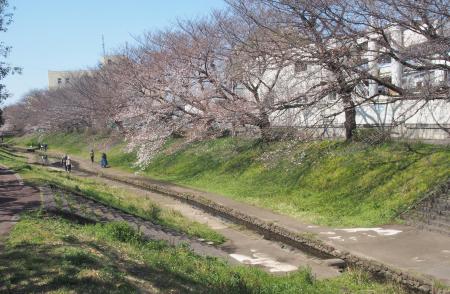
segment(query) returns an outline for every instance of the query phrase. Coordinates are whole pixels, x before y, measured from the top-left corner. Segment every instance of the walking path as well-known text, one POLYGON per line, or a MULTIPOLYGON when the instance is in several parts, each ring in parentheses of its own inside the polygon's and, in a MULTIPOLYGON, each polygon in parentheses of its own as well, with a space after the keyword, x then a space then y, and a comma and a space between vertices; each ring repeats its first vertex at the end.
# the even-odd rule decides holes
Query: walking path
POLYGON ((41 194, 39 189, 30 186, 24 185, 18 175, 7 169, 0 166, 0 242, 8 235, 12 227, 19 219, 20 213, 26 210, 37 208, 41 205, 41 194))
POLYGON ((380 262, 389 266, 414 275, 434 279, 450 286, 450 237, 438 233, 422 231, 410 226, 398 225, 392 225, 373 228, 330 228, 303 223, 291 217, 278 214, 266 209, 239 202, 223 196, 148 178, 134 175, 112 168, 102 169, 79 157, 75 157, 79 168, 126 179, 135 179, 163 187, 174 192, 195 194, 224 206, 268 222, 276 224, 293 232, 302 233, 312 233, 323 242, 330 245, 339 250, 346 251, 363 258, 380 262))
POLYGON ((102 169, 81 158, 75 156, 76 164, 75 168, 126 180, 143 182, 161 187, 176 193, 183 193, 194 194, 249 216, 257 218, 269 223, 273 223, 292 232, 300 234, 311 233, 324 243, 331 246, 339 251, 348 252, 352 255, 383 264, 413 276, 434 280, 439 280, 442 284, 450 285, 450 237, 436 233, 417 230, 416 228, 400 225, 393 225, 374 228, 329 228, 303 223, 296 219, 275 213, 266 209, 239 202, 226 197, 144 177, 138 176, 112 168, 102 169))
MULTIPOLYGON (((257 233, 237 227, 233 224, 222 219, 211 215, 190 205, 166 196, 104 178, 98 178, 94 175, 76 169, 72 171, 72 175, 88 178, 95 178, 110 185, 118 186, 143 197, 147 198, 163 207, 181 212, 186 217, 191 220, 206 224, 227 238, 227 242, 219 246, 212 246, 202 239, 190 238, 185 235, 155 224, 79 195, 61 190, 42 187, 43 195, 43 207, 50 212, 85 221, 125 221, 142 232, 146 238, 157 240, 167 240, 169 244, 176 245, 187 242, 197 254, 210 256, 221 257, 233 263, 241 263, 259 267, 269 272, 276 273, 283 273, 297 270, 302 267, 309 267, 314 275, 319 279, 340 276, 340 265, 332 261, 321 259, 275 241, 267 240, 257 233)), ((28 156, 30 164, 41 163, 39 154, 24 153, 28 156)), ((62 170, 58 163, 48 166, 52 169, 62 170)))

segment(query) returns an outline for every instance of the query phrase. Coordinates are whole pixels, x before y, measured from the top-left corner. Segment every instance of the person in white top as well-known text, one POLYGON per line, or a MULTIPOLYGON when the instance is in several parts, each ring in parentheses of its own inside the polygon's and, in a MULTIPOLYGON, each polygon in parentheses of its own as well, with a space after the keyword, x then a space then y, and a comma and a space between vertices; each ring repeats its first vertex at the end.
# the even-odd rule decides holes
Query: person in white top
POLYGON ((71 158, 68 156, 66 160, 66 168, 67 172, 69 172, 70 174, 72 167, 71 162, 71 158))

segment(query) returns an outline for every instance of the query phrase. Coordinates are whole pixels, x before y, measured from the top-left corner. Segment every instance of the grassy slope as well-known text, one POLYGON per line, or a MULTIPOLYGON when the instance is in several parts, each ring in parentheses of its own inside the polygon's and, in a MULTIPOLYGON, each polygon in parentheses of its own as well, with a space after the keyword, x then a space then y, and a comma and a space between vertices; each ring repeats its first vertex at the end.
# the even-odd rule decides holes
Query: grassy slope
POLYGON ((211 229, 206 225, 196 222, 188 220, 179 213, 173 210, 162 208, 154 203, 149 198, 145 198, 129 190, 111 186, 93 179, 84 179, 79 177, 56 171, 50 171, 46 169, 28 165, 25 163, 25 159, 9 153, 0 147, 0 163, 7 166, 20 173, 27 182, 39 185, 45 184, 66 189, 70 191, 80 192, 84 195, 105 204, 129 213, 138 216, 174 230, 186 233, 193 237, 199 237, 217 244, 225 242, 225 238, 220 234, 211 229))
POLYGON ((155 293, 331 293, 402 293, 400 289, 390 285, 381 285, 370 281, 366 275, 353 271, 346 272, 340 277, 332 280, 316 281, 306 269, 284 276, 273 276, 256 268, 232 266, 218 259, 197 256, 186 247, 170 247, 166 243, 142 240, 138 233, 123 223, 115 223, 91 225, 81 225, 59 218, 51 218, 34 213, 26 216, 15 226, 0 256, 0 292, 13 293, 142 293, 142 291, 151 291, 155 293))
POLYGON ((104 134, 93 135, 88 133, 70 133, 66 134, 59 133, 55 134, 36 134, 15 138, 10 138, 9 141, 13 143, 24 147, 32 145, 37 146, 40 142, 49 144, 49 148, 53 151, 75 155, 82 156, 89 160, 89 154, 91 149, 95 149, 95 159, 98 163, 102 152, 106 152, 108 156, 108 161, 113 162, 115 166, 128 171, 135 171, 134 164, 136 160, 134 153, 127 153, 123 151, 126 145, 122 142, 120 138, 114 137, 104 134))
MULTIPOLYGON (((393 222, 398 214, 436 185, 450 177, 450 147, 419 144, 407 145, 400 143, 390 143, 374 146, 325 141, 313 143, 287 142, 262 145, 253 140, 241 140, 226 138, 192 144, 177 152, 163 152, 156 157, 144 173, 150 176, 179 183, 217 193, 258 205, 314 223, 338 226, 370 226, 393 222)), ((75 154, 86 153, 88 149, 86 140, 93 140, 80 134, 69 134, 64 136, 49 135, 43 139, 52 146, 67 150, 75 154)), ((111 165, 132 171, 133 154, 124 155, 121 148, 124 144, 119 144, 108 152, 111 165)), ((31 138, 20 138, 15 143, 29 142, 31 138)))

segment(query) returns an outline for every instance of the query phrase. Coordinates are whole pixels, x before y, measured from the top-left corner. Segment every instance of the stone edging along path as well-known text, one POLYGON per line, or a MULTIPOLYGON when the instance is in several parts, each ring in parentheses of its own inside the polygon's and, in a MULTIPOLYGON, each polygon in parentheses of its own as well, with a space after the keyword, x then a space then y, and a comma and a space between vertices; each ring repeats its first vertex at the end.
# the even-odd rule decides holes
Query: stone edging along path
MULTIPOLYGON (((107 179, 135 186, 166 195, 185 202, 211 213, 223 217, 248 228, 257 231, 262 234, 267 238, 285 243, 297 248, 325 258, 338 258, 343 260, 349 265, 360 268, 372 274, 377 278, 385 279, 396 282, 404 286, 413 292, 420 293, 450 293, 446 290, 441 290, 435 289, 433 279, 420 275, 405 272, 377 261, 356 255, 344 250, 340 250, 319 240, 308 234, 300 234, 273 223, 267 222, 238 210, 224 206, 204 197, 192 193, 184 192, 180 193, 156 184, 151 184, 147 182, 113 175, 106 173, 98 173, 82 168, 77 168, 82 172, 94 174, 107 179)), ((25 151, 21 148, 14 148, 19 151, 25 151)))

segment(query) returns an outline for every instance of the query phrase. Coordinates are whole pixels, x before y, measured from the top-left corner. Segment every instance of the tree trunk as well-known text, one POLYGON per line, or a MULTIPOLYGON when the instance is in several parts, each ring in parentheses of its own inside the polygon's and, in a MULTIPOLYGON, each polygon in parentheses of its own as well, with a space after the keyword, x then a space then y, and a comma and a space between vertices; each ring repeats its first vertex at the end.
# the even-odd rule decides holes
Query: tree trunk
POLYGON ((257 126, 259 127, 261 134, 261 139, 265 142, 271 141, 273 139, 270 121, 268 115, 265 113, 261 113, 259 119, 257 126))
POLYGON ((356 109, 350 93, 344 93, 343 96, 344 107, 345 119, 344 125, 345 129, 345 137, 347 141, 348 141, 352 140, 353 136, 354 130, 356 130, 356 109))

